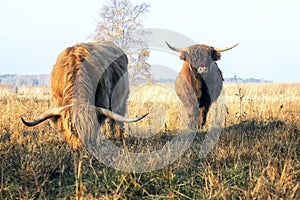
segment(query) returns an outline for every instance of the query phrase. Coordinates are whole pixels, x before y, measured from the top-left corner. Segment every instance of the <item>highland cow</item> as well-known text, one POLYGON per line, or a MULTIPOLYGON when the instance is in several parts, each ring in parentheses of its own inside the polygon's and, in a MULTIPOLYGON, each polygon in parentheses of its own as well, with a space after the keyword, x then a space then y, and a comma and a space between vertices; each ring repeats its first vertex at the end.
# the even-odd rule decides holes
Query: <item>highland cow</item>
POLYGON ((223 84, 223 78, 221 70, 218 67, 216 61, 221 58, 221 52, 229 50, 237 46, 238 44, 225 48, 216 48, 202 44, 198 44, 190 46, 186 48, 177 48, 173 47, 166 42, 169 48, 174 51, 180 52, 180 59, 184 61, 183 65, 175 83, 175 89, 177 94, 181 100, 183 104, 186 109, 190 119, 190 126, 194 128, 199 128, 205 124, 207 119, 207 115, 210 107, 213 102, 217 100, 222 90, 223 84))
POLYGON ((136 122, 148 114, 135 118, 129 118, 125 117, 129 89, 127 65, 129 60, 126 55, 121 49, 111 42, 101 41, 103 42, 87 43, 79 44, 65 49, 58 57, 51 74, 50 92, 51 100, 54 108, 47 110, 31 122, 27 122, 22 118, 23 123, 28 126, 34 126, 50 118, 51 125, 63 132, 63 135, 69 145, 75 150, 90 143, 96 143, 100 141, 92 141, 100 138, 95 134, 103 134, 107 130, 105 127, 109 126, 109 130, 119 135, 123 130, 123 126, 122 122, 136 122))

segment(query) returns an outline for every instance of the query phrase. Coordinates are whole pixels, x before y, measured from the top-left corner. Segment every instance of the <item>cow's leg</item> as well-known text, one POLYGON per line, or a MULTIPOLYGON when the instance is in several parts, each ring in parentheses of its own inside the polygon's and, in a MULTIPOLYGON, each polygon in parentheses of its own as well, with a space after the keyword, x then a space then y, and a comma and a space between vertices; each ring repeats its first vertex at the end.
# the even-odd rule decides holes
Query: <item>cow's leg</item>
POLYGON ((209 109, 209 107, 207 106, 202 106, 204 107, 200 107, 199 110, 199 115, 200 113, 199 119, 201 128, 206 124, 207 116, 209 109))
POLYGON ((195 130, 199 129, 199 110, 197 105, 185 104, 184 106, 186 111, 188 115, 189 121, 188 127, 193 130, 195 130))
POLYGON ((114 120, 112 120, 111 125, 111 130, 114 138, 116 139, 120 137, 121 137, 121 136, 123 133, 122 129, 120 125, 121 124, 122 124, 121 122, 117 122, 114 120))
MULTIPOLYGON (((115 135, 119 137, 124 134, 125 131, 124 124, 123 122, 115 122, 116 135, 115 133, 115 135)), ((120 107, 119 105, 117 113, 123 116, 125 116, 127 109, 127 105, 125 100, 124 102, 120 102, 120 107)))
POLYGON ((194 130, 199 128, 199 114, 198 101, 194 90, 190 84, 190 83, 186 81, 183 77, 179 76, 178 76, 176 80, 175 86, 176 92, 184 107, 186 112, 187 112, 189 120, 189 128, 193 129, 194 130))
MULTIPOLYGON (((129 87, 126 78, 120 78, 117 84, 112 87, 114 89, 111 92, 109 104, 109 109, 118 114, 122 116, 125 116, 127 109, 127 101, 129 93, 129 87)), ((110 123, 110 133, 114 138, 118 138, 123 135, 125 131, 123 122, 121 122, 110 119, 109 121, 110 123)))
MULTIPOLYGON (((109 137, 117 139, 118 138, 123 135, 124 131, 124 126, 123 122, 119 122, 112 119, 107 118, 106 121, 106 132, 108 133, 109 137)), ((124 114, 120 114, 123 115, 124 117, 124 114)))

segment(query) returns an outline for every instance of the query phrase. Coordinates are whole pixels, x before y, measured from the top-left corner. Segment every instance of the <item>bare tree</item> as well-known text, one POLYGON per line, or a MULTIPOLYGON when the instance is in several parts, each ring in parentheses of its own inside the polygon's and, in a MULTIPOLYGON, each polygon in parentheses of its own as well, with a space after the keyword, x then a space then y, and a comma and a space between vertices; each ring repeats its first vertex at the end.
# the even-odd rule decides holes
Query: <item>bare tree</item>
POLYGON ((149 52, 147 43, 146 38, 146 34, 143 28, 142 18, 145 16, 149 9, 150 5, 146 3, 143 3, 139 5, 134 5, 128 0, 108 0, 102 8, 100 12, 100 19, 98 23, 97 22, 96 32, 93 36, 95 41, 100 40, 106 40, 113 41, 117 45, 123 49, 126 53, 129 59, 129 73, 130 81, 133 82, 144 80, 150 81, 150 75, 149 71, 150 65, 146 62, 149 56, 149 52))

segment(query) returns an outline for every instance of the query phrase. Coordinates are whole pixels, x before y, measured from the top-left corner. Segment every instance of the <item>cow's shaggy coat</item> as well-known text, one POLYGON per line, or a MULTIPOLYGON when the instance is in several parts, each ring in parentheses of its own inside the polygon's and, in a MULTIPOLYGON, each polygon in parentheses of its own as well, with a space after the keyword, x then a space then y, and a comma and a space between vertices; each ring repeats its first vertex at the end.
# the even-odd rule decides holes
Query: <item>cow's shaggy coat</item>
POLYGON ((183 65, 177 78, 176 79, 175 86, 176 92, 183 104, 189 116, 190 120, 190 126, 193 128, 199 128, 205 124, 207 118, 207 114, 212 103, 217 100, 222 90, 223 84, 223 78, 222 73, 215 61, 219 60, 221 57, 221 52, 231 49, 237 45, 237 44, 231 47, 225 48, 215 48, 210 46, 197 44, 186 48, 176 48, 171 46, 167 43, 170 48, 175 51, 181 52, 180 59, 184 61, 183 65))
POLYGON ((52 105, 53 109, 48 110, 31 122, 27 122, 22 119, 25 124, 29 126, 33 126, 47 119, 51 118, 51 124, 59 130, 62 131, 65 138, 68 143, 73 149, 77 149, 83 145, 86 147, 98 143, 105 131, 111 134, 120 135, 123 130, 122 122, 116 123, 116 120, 126 122, 131 122, 139 120, 144 116, 133 119, 123 117, 126 112, 126 102, 128 98, 129 89, 127 69, 128 60, 126 55, 121 49, 111 42, 99 42, 95 43, 89 43, 79 44, 65 49, 58 57, 51 74, 50 93, 52 105))

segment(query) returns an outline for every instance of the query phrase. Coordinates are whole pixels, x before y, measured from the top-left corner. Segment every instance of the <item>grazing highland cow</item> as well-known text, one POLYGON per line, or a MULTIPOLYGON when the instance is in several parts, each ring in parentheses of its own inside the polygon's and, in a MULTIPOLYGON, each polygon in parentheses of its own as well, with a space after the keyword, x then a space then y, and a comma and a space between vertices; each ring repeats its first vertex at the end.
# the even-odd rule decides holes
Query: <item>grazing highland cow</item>
POLYGON ((75 150, 83 145, 85 146, 90 143, 99 143, 99 139, 98 135, 106 131, 107 124, 109 124, 109 130, 115 132, 123 131, 123 127, 121 122, 135 122, 147 115, 135 118, 130 118, 124 117, 126 110, 126 102, 128 98, 129 88, 127 69, 128 60, 126 54, 112 42, 106 42, 101 42, 80 44, 66 49, 59 55, 56 63, 52 71, 50 87, 51 89, 51 101, 55 108, 49 109, 32 121, 27 123, 22 117, 23 123, 28 126, 34 126, 50 118, 53 126, 62 131, 65 138, 69 145, 75 150), (97 142, 92 140, 97 138, 97 142))
POLYGON ((179 74, 176 80, 175 85, 176 92, 179 97, 183 103, 188 113, 190 120, 190 126, 194 128, 199 128, 206 123, 207 114, 212 103, 217 100, 221 92, 223 84, 223 78, 222 73, 218 67, 217 63, 215 62, 221 58, 221 52, 234 48, 237 44, 227 48, 216 48, 209 46, 201 44, 197 44, 186 48, 177 48, 173 47, 166 42, 170 49, 181 53, 179 58, 184 61, 183 65, 179 74))

